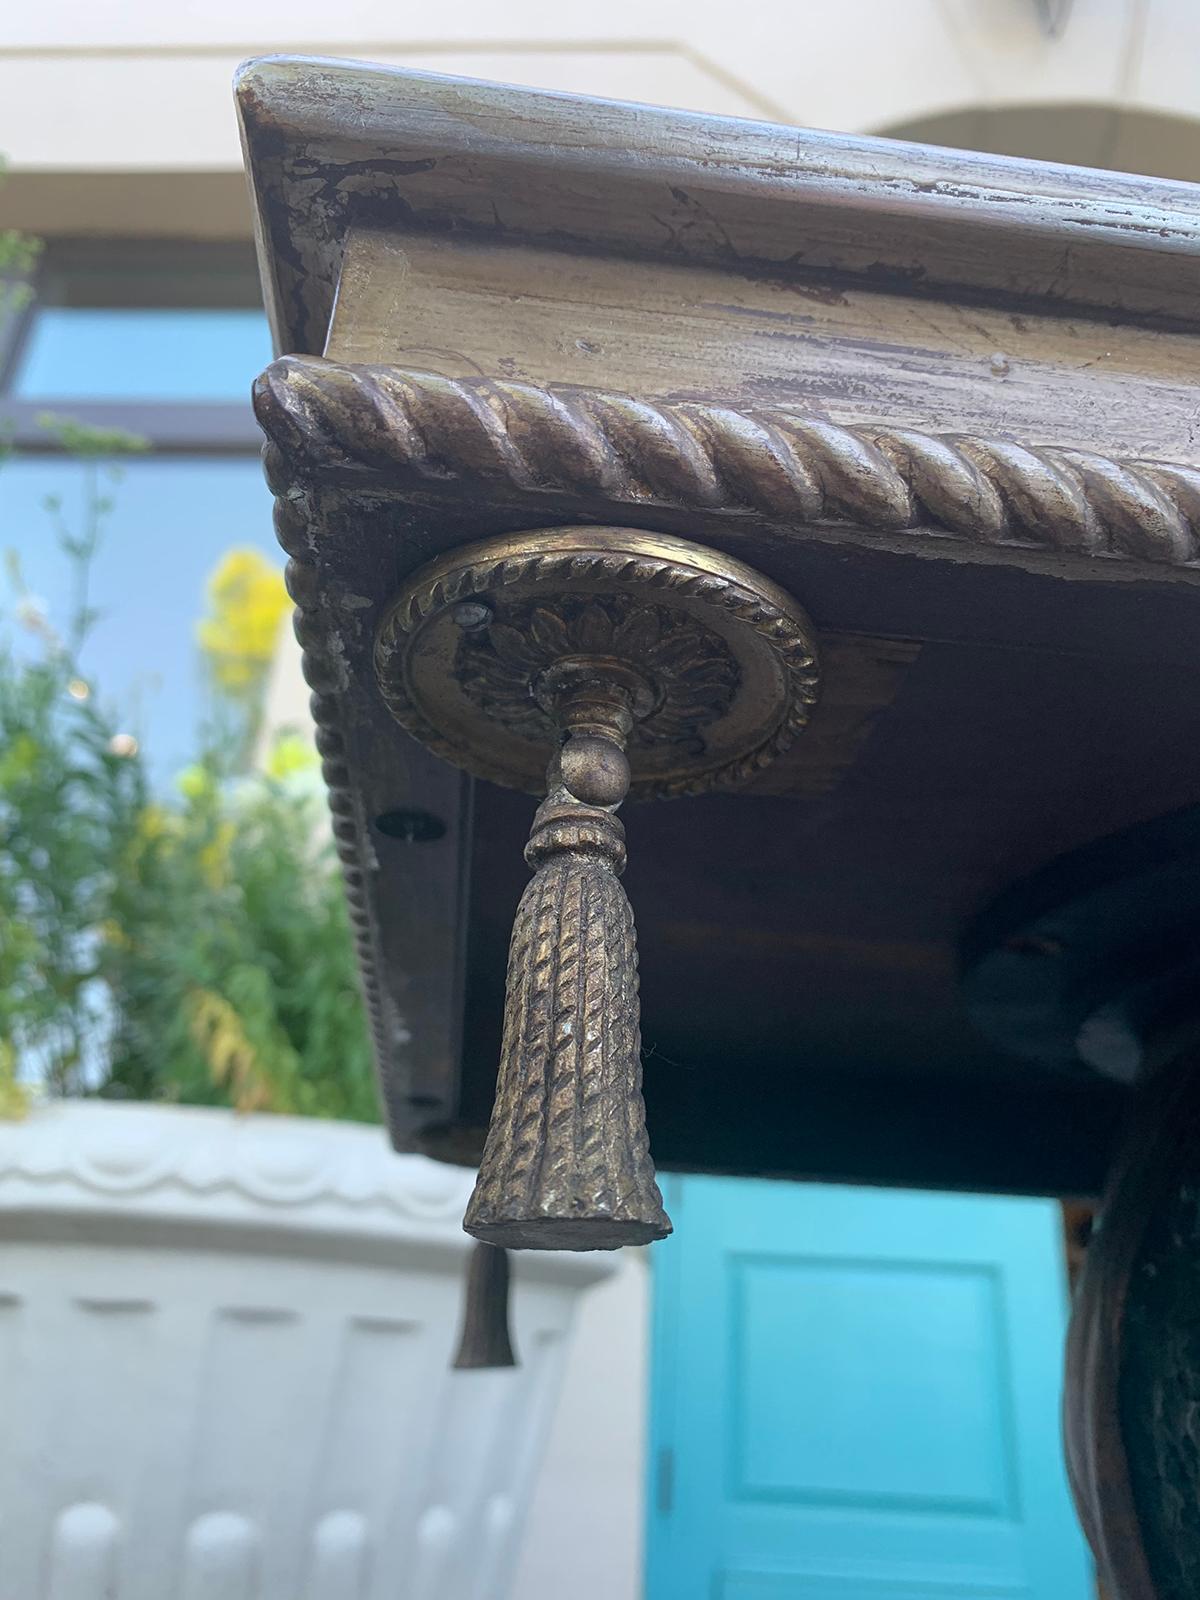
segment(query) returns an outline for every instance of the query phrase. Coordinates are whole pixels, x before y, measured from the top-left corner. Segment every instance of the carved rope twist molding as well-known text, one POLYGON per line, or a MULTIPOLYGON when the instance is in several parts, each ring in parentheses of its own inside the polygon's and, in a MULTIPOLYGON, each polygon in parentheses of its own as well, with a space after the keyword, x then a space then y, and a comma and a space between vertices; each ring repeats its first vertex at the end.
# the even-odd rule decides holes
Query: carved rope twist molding
MULTIPOLYGON (((673 798, 744 783, 790 747, 809 721, 817 693, 818 671, 810 640, 790 615, 726 577, 696 572, 667 559, 600 551, 568 551, 562 553, 483 559, 461 568, 451 581, 437 580, 415 590, 406 606, 392 610, 381 630, 377 651, 381 692, 394 717, 428 748, 461 765, 461 751, 432 724, 409 693, 396 635, 415 631, 426 617, 467 596, 515 584, 551 584, 556 578, 644 585, 649 592, 703 599, 709 608, 724 610, 768 640, 785 678, 780 719, 770 736, 751 750, 717 768, 672 778, 658 777, 632 786, 635 797, 673 798)), ((507 782, 502 767, 492 773, 476 759, 472 770, 507 782)))
POLYGON ((451 379, 431 372, 335 363, 312 357, 285 357, 269 367, 256 384, 255 405, 260 424, 297 470, 364 469, 430 485, 481 478, 516 490, 605 499, 610 502, 721 512, 747 512, 804 525, 841 524, 873 533, 928 533, 984 545, 1026 547, 1178 565, 1200 561, 1200 467, 958 434, 943 435, 863 423, 844 426, 790 411, 731 408, 706 402, 656 402, 580 388, 553 388, 489 379, 451 379))
POLYGON ((365 856, 367 832, 349 772, 343 724, 337 697, 340 675, 319 598, 317 577, 308 539, 311 515, 304 496, 289 492, 287 467, 277 447, 269 443, 264 452, 265 476, 275 498, 274 521, 277 539, 289 558, 285 576, 289 594, 295 605, 294 630, 302 651, 303 674, 311 690, 310 703, 331 817, 331 826, 342 871, 366 1010, 378 1065, 391 1060, 392 1048, 387 1022, 385 998, 367 891, 369 864, 365 856))

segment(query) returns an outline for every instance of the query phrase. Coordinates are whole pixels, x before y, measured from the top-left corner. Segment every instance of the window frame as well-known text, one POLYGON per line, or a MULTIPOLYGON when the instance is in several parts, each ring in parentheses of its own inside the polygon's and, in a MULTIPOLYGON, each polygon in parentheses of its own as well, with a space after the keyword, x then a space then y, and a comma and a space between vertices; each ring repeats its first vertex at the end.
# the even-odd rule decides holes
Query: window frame
POLYGON ((252 244, 240 241, 54 239, 45 245, 27 281, 32 292, 27 302, 0 322, 0 427, 9 446, 23 455, 61 455, 69 452, 41 421, 49 412, 95 428, 120 429, 143 438, 152 452, 167 454, 246 455, 259 452, 263 440, 251 410, 249 390, 244 401, 196 401, 157 399, 84 401, 67 395, 32 401, 19 399, 10 393, 39 310, 46 307, 263 309, 252 244))

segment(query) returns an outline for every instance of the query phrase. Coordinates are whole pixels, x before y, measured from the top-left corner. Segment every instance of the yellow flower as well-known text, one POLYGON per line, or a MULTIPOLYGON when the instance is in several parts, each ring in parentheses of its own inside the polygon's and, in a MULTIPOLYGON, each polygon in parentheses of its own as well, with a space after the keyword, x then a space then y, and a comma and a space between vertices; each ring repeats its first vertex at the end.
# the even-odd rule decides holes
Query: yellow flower
POLYGON ((295 734, 283 733, 276 738, 266 758, 265 769, 267 776, 278 781, 312 770, 316 766, 317 758, 314 750, 308 741, 295 734))
POLYGON ((260 680, 275 651, 280 623, 290 604, 280 572, 254 549, 238 548, 228 552, 209 579, 207 589, 210 612, 198 625, 197 636, 218 686, 233 693, 249 689, 260 680))
POLYGON ((272 1079, 270 1064, 262 1059, 248 1035, 236 1008, 221 994, 209 988, 196 988, 188 995, 187 1004, 190 1032, 194 1043, 203 1056, 213 1082, 229 1091, 235 1110, 242 1112, 262 1110, 292 1112, 295 1108, 284 1086, 272 1079))
POLYGON ((15 1048, 8 1039, 0 1039, 0 1120, 20 1120, 26 1115, 30 1104, 30 1097, 26 1087, 17 1080, 17 1060, 15 1048))
POLYGON ((187 800, 199 800, 208 796, 212 791, 214 786, 211 772, 200 763, 194 763, 183 769, 176 777, 176 786, 181 795, 187 800))

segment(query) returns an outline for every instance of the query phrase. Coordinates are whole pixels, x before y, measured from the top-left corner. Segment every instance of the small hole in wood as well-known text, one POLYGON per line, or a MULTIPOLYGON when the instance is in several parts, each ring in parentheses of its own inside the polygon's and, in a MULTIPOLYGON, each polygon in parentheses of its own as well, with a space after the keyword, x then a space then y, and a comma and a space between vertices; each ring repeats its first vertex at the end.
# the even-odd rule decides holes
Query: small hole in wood
POLYGON ((446 825, 440 818, 429 812, 403 808, 382 813, 374 819, 374 826, 377 831, 387 837, 406 843, 425 843, 440 840, 446 833, 446 825))
POLYGON ((1061 941, 1052 937, 1038 934, 1017 934, 1005 941, 1004 948, 1011 953, 1055 959, 1061 957, 1065 951, 1065 947, 1061 941))

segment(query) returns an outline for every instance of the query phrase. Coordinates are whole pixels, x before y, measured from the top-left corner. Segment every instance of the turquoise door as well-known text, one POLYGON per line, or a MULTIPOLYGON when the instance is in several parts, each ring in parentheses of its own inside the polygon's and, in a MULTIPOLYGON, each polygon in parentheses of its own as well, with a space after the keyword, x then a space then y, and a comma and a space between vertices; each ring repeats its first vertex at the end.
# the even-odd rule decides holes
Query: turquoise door
POLYGON ((647 1600, 1096 1600, 1089 1560, 1070 1505, 1060 1446, 1059 1401, 1067 1295, 1058 1209, 1051 1202, 695 1178, 668 1181, 668 1205, 678 1233, 654 1252, 655 1317, 647 1562, 647 1600))

